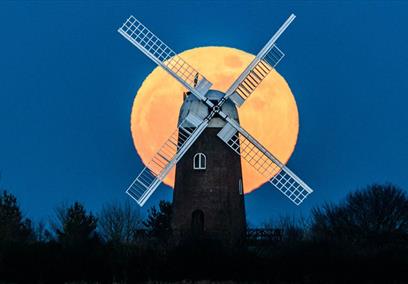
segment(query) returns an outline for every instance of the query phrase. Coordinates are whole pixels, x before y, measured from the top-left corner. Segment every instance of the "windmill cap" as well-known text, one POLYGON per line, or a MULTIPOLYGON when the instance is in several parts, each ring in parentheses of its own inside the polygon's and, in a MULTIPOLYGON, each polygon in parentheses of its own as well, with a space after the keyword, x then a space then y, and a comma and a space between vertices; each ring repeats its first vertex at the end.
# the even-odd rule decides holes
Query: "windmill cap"
MULTIPOLYGON (((188 95, 184 101, 180 109, 179 118, 178 122, 181 123, 186 118, 189 113, 191 113, 203 119, 209 114, 210 110, 208 106, 193 95, 192 96, 188 91, 188 95)), ((239 121, 238 113, 235 104, 229 99, 222 105, 221 110, 231 118, 239 121)), ((206 95, 207 98, 214 103, 218 103, 226 94, 216 90, 209 90, 206 95)), ((215 115, 210 122, 208 127, 217 128, 222 128, 226 122, 221 118, 215 115)))

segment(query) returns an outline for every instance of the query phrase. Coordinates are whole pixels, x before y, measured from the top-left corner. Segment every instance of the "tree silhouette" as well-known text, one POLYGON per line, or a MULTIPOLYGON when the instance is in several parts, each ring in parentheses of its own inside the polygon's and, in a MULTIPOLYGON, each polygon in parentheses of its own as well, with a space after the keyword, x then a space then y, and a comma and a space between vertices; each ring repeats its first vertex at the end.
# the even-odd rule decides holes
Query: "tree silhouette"
POLYGON ((11 194, 6 191, 3 191, 0 197, 0 241, 25 241, 33 239, 34 237, 31 224, 31 220, 27 218, 23 218, 22 213, 18 204, 15 196, 11 194))
POLYGON ((349 194, 345 200, 336 205, 329 204, 314 209, 310 223, 303 219, 283 217, 264 226, 283 230, 282 238, 275 242, 254 241, 240 249, 225 248, 212 241, 188 242, 182 245, 173 246, 169 239, 171 232, 170 222, 172 214, 170 202, 161 201, 158 207, 151 208, 143 225, 149 231, 136 241, 132 240, 132 231, 137 228, 138 212, 129 205, 110 204, 104 207, 100 215, 101 222, 81 204, 76 202, 69 206, 61 206, 57 210, 53 239, 49 239, 46 232, 48 227, 43 223, 34 226, 36 238, 32 241, 25 232, 32 226, 22 216, 15 197, 7 193, 0 194, 0 228, 2 236, 7 235, 8 240, 16 237, 13 242, 0 242, 0 283, 141 283, 149 281, 192 281, 205 279, 237 281, 242 279, 261 282, 288 283, 407 283, 408 251, 408 202, 406 194, 400 189, 391 185, 373 185, 355 193, 349 194), (97 224, 104 238, 115 242, 98 242, 97 224))
POLYGON ((129 243, 134 241, 135 235, 136 230, 140 228, 142 224, 142 220, 139 211, 127 201, 123 204, 115 203, 111 203, 103 207, 99 216, 99 221, 98 223, 100 232, 102 236, 105 241, 109 241, 117 243, 129 243))
POLYGON ((152 207, 152 208, 148 210, 148 215, 146 219, 143 223, 146 228, 151 236, 158 239, 163 241, 168 240, 171 234, 171 227, 172 207, 171 203, 166 201, 161 200, 159 204, 159 209, 156 209, 156 207, 152 207))
POLYGON ((326 204, 321 208, 314 208, 312 211, 312 233, 315 238, 323 240, 344 241, 355 244, 362 243, 370 243, 374 244, 392 242, 407 240, 408 232, 408 198, 403 190, 393 185, 382 185, 374 184, 362 190, 349 194, 344 201, 338 205, 326 204))
POLYGON ((301 241, 307 238, 307 233, 309 225, 306 219, 302 217, 296 218, 294 216, 286 215, 282 215, 275 220, 271 219, 267 222, 263 223, 263 228, 268 229, 278 229, 281 233, 281 240, 285 242, 290 242, 301 241))
POLYGON ((91 213, 87 213, 83 205, 76 201, 72 206, 68 207, 62 206, 56 209, 57 224, 53 224, 53 228, 55 232, 58 241, 65 246, 78 246, 85 245, 88 243, 97 239, 96 229, 97 225, 97 219, 91 213))

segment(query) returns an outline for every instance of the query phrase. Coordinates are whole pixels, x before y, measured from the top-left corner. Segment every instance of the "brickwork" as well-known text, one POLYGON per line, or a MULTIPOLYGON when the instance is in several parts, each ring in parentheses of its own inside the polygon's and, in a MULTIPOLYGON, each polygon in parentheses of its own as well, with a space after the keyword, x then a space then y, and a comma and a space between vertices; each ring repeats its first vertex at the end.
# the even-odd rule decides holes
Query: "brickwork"
POLYGON ((200 224, 201 220, 192 220, 193 212, 197 210, 201 210, 204 216, 203 229, 200 237, 205 238, 218 239, 224 242, 232 245, 240 242, 245 236, 245 229, 246 227, 245 218, 244 195, 240 193, 239 186, 239 182, 242 177, 240 157, 225 145, 217 135, 221 128, 207 128, 179 162, 176 167, 176 180, 173 198, 173 214, 172 227, 176 240, 180 240, 193 236, 192 232, 198 230, 192 230, 192 224, 200 224), (205 154, 206 158, 206 170, 193 170, 193 158, 195 154, 200 152, 205 154))

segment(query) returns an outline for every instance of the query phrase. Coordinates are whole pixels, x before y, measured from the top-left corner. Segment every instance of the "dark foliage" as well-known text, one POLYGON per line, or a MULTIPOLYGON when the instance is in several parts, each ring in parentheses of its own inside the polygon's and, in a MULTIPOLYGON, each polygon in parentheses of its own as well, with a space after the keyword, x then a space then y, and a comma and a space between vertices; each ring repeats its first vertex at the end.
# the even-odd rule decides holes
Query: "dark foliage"
POLYGON ((349 194, 344 201, 338 205, 330 204, 323 205, 322 208, 316 208, 312 210, 313 221, 312 226, 312 234, 316 239, 331 242, 347 242, 348 244, 371 245, 377 246, 392 243, 396 244, 408 240, 408 198, 404 191, 392 185, 373 185, 359 191, 349 194))
POLYGON ((130 243, 136 240, 136 233, 138 229, 141 229, 142 225, 142 219, 137 208, 128 202, 123 203, 125 204, 111 203, 103 206, 101 213, 99 215, 98 225, 100 233, 105 241, 116 243, 130 243))
POLYGON ((23 242, 28 240, 32 240, 34 236, 31 224, 31 220, 23 217, 17 201, 16 197, 6 191, 3 191, 0 197, 0 241, 13 242, 23 242))
MULTIPOLYGON (((152 208, 144 224, 148 232, 148 242, 131 237, 132 231, 140 225, 138 214, 129 213, 124 205, 107 206, 99 216, 103 220, 106 233, 95 216, 85 210, 84 206, 77 202, 68 207, 61 207, 57 212, 57 222, 54 226, 54 238, 44 237, 46 229, 42 224, 35 231, 38 239, 22 238, 11 243, 0 239, 0 283, 136 283, 154 281, 202 280, 283 283, 407 283, 408 252, 407 227, 407 197, 403 191, 391 185, 374 185, 349 195, 343 202, 314 209, 310 222, 289 217, 285 217, 266 225, 269 229, 278 228, 282 233, 282 238, 276 241, 253 243, 232 248, 215 241, 202 239, 185 243, 180 247, 171 246, 170 237, 171 203, 161 202, 158 208, 152 208), (100 240, 96 230, 97 226, 105 237, 100 240)), ((16 214, 10 216, 22 215, 14 198, 7 202, 16 214)), ((18 218, 16 224, 24 224, 24 218, 18 218)))
POLYGON ((144 225, 149 232, 150 236, 159 240, 167 242, 171 235, 171 227, 172 207, 172 203, 165 201, 160 201, 159 205, 159 209, 156 209, 156 207, 152 207, 149 211, 146 221, 143 222, 144 225))
POLYGON ((73 205, 67 208, 63 206, 56 210, 57 219, 57 223, 54 223, 53 227, 57 238, 57 241, 63 245, 68 247, 75 246, 84 246, 97 240, 98 237, 96 233, 97 221, 96 217, 91 214, 93 213, 87 213, 83 205, 76 201, 73 205))

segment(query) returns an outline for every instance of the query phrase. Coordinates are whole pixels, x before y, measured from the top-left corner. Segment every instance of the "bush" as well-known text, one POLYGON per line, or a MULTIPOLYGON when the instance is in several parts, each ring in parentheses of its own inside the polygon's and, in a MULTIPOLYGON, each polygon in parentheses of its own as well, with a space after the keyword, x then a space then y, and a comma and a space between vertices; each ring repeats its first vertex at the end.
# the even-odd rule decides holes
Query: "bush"
POLYGON ((312 211, 312 235, 315 239, 333 242, 347 242, 350 244, 380 245, 381 244, 404 242, 408 240, 408 198, 405 192, 401 189, 393 185, 382 185, 374 184, 354 193, 350 193, 343 202, 337 205, 331 204, 326 204, 321 208, 314 208, 312 211))

